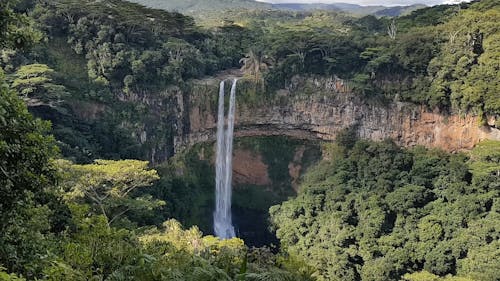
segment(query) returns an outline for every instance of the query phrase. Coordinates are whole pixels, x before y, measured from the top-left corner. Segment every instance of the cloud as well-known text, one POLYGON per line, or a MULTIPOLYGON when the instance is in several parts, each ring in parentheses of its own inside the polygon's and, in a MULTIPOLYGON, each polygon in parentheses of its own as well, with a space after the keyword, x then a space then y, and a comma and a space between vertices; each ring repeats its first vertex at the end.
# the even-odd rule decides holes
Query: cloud
POLYGON ((423 4, 430 5, 445 4, 456 3, 461 0, 256 0, 260 2, 277 3, 337 3, 346 3, 362 5, 378 5, 391 6, 402 5, 423 4))

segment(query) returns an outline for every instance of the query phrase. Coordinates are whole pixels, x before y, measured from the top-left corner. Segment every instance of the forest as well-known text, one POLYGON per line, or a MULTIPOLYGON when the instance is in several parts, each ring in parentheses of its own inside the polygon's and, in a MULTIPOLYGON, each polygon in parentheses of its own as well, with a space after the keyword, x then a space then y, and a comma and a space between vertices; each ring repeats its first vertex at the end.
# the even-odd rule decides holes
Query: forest
POLYGON ((179 117, 174 106, 178 96, 196 95, 196 85, 192 82, 232 69, 241 69, 244 92, 237 102, 256 107, 272 99, 283 99, 278 91, 289 86, 296 77, 337 77, 344 80, 355 95, 370 104, 408 103, 445 115, 478 116, 479 126, 500 128, 500 4, 494 0, 427 7, 396 17, 351 14, 329 10, 278 10, 254 8, 253 2, 240 9, 232 9, 218 19, 211 13, 202 19, 119 0, 1 0, 0 5, 0 281, 43 280, 212 280, 383 281, 500 281, 500 141, 484 140, 471 150, 451 153, 436 148, 400 147, 392 140, 372 141, 359 138, 353 128, 345 128, 333 142, 316 142, 305 148, 305 170, 296 189, 287 186, 289 165, 302 141, 276 137, 237 140, 236 147, 253 148, 263 155, 275 189, 272 198, 265 189, 248 196, 260 202, 247 202, 246 194, 235 194, 236 203, 265 214, 260 227, 269 229, 269 245, 255 246, 241 238, 222 240, 211 234, 210 225, 197 217, 207 216, 207 205, 213 206, 214 173, 212 143, 201 144, 180 153, 173 150, 179 117))
POLYGON ((385 104, 392 102, 409 102, 450 114, 471 114, 479 116, 484 123, 500 113, 498 67, 498 3, 487 0, 452 6, 446 5, 420 9, 408 15, 397 18, 355 17, 333 11, 288 12, 276 10, 238 10, 225 13, 223 21, 212 22, 209 26, 198 26, 193 18, 174 12, 148 9, 136 4, 115 0, 106 5, 100 2, 67 0, 39 1, 26 0, 14 8, 21 13, 28 13, 32 25, 37 27, 38 42, 29 49, 17 50, 10 48, 3 50, 0 63, 13 87, 24 95, 36 116, 52 121, 53 133, 58 140, 64 156, 86 164, 96 158, 135 158, 160 162, 172 156, 173 130, 176 117, 171 108, 160 108, 164 113, 160 117, 147 103, 171 104, 175 98, 175 92, 185 92, 192 88, 190 80, 216 74, 220 70, 243 67, 249 82, 261 85, 254 88, 257 96, 272 97, 276 90, 288 86, 295 76, 336 76, 347 81, 351 88, 365 99, 385 104), (137 124, 149 124, 145 130, 156 136, 144 143, 138 142, 139 129, 137 124), (149 122, 161 118, 163 122, 149 122))

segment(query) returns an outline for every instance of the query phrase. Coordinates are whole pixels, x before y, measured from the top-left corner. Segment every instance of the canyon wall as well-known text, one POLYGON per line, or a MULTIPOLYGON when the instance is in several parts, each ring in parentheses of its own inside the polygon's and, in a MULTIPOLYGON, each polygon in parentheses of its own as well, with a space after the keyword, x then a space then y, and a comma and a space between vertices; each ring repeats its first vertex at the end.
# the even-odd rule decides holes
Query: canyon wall
MULTIPOLYGON (((481 126, 477 117, 469 116, 448 115, 430 111, 423 107, 401 102, 384 102, 367 101, 352 93, 343 81, 335 77, 329 78, 296 78, 285 88, 272 96, 261 96, 251 103, 245 102, 245 93, 239 92, 236 117, 235 136, 284 135, 304 139, 334 140, 338 132, 346 128, 356 128, 360 138, 375 140, 392 139, 398 144, 407 147, 422 145, 429 147, 438 147, 451 152, 471 148, 480 141, 484 139, 500 140, 500 130, 493 126, 481 126)), ((174 140, 174 147, 177 152, 196 143, 215 141, 216 121, 216 108, 215 104, 217 81, 212 79, 196 81, 199 87, 195 94, 185 95, 177 95, 178 108, 176 129, 177 135, 174 140)))

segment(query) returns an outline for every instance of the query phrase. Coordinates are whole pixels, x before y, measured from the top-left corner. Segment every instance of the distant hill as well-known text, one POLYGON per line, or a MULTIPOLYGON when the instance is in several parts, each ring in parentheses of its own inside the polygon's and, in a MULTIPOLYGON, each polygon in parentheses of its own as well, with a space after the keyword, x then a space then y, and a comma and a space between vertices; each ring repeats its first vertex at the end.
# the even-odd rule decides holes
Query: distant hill
POLYGON ((407 6, 401 6, 389 7, 382 10, 376 11, 378 12, 372 13, 376 16, 385 16, 392 17, 404 15, 407 15, 416 10, 428 7, 428 6, 421 4, 413 4, 415 5, 407 6))
POLYGON ((286 4, 273 4, 273 8, 278 9, 282 9, 300 11, 323 10, 330 10, 341 11, 352 14, 357 15, 368 15, 370 14, 378 16, 396 16, 408 14, 415 10, 426 7, 425 5, 419 4, 408 6, 397 6, 393 7, 379 6, 364 6, 353 4, 345 3, 323 4, 314 4, 292 3, 286 4))
POLYGON ((364 6, 353 4, 344 3, 324 4, 307 4, 297 3, 271 4, 249 0, 128 0, 128 1, 137 3, 154 8, 180 12, 196 16, 198 12, 207 12, 241 9, 251 9, 264 10, 273 9, 280 10, 301 11, 324 10, 342 11, 348 13, 356 15, 368 15, 370 14, 378 16, 396 16, 408 14, 413 11, 427 6, 423 5, 399 6, 392 7, 382 6, 364 6))
POLYGON ((167 10, 176 11, 189 14, 193 14, 200 11, 221 11, 229 9, 271 9, 272 5, 252 0, 130 0, 128 1, 138 3, 149 7, 167 10))
POLYGON ((353 4, 344 3, 324 4, 317 3, 312 4, 296 3, 286 3, 284 4, 274 4, 273 7, 277 9, 283 9, 299 11, 324 10, 329 10, 342 11, 354 14, 369 14, 388 8, 384 6, 364 6, 353 4))

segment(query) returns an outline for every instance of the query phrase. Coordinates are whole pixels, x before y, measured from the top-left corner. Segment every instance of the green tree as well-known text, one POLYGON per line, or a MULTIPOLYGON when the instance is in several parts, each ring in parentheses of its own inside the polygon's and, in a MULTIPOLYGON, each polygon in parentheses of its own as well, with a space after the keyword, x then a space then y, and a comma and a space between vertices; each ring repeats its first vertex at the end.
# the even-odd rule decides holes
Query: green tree
POLYGON ((50 124, 35 118, 29 113, 25 104, 18 98, 16 93, 8 88, 0 70, 0 132, 0 186, 0 211, 1 215, 0 226, 3 226, 16 204, 26 198, 29 192, 40 193, 47 187, 55 183, 56 172, 51 159, 57 155, 57 150, 54 139, 48 135, 50 124))
POLYGON ((500 176, 500 141, 486 140, 478 144, 471 152, 471 163, 470 167, 472 172, 476 175, 488 175, 495 174, 496 176, 500 176))
POLYGON ((5 281, 25 281, 26 279, 20 277, 15 274, 9 274, 3 270, 6 268, 0 267, 0 280, 5 281))
POLYGON ((27 102, 28 106, 46 105, 55 106, 62 101, 61 99, 65 97, 67 94, 64 86, 56 84, 53 82, 54 70, 43 64, 33 64, 21 66, 14 75, 15 78, 12 83, 12 87, 18 91, 23 99, 27 102))
POLYGON ((133 192, 138 188, 149 186, 159 178, 156 171, 147 169, 148 162, 133 160, 123 160, 119 161, 105 160, 96 160, 93 164, 81 165, 76 165, 66 162, 62 162, 63 171, 67 170, 67 179, 62 185, 69 191, 66 197, 70 200, 91 204, 95 213, 103 215, 109 225, 120 219, 129 212, 133 212, 137 213, 143 210, 149 210, 164 205, 165 201, 155 200, 149 195, 138 197, 133 197, 133 192))
POLYGON ((433 274, 426 271, 420 271, 422 272, 417 272, 410 274, 405 274, 403 278, 404 281, 475 281, 475 279, 473 279, 465 277, 452 277, 454 276, 441 277, 433 274))
POLYGON ((33 28, 33 23, 29 17, 23 14, 14 12, 13 8, 17 2, 16 0, 3 0, 0 4, 0 49, 5 48, 22 48, 30 46, 41 39, 41 33, 33 28))
POLYGON ((263 84, 264 80, 264 74, 269 68, 271 64, 271 59, 264 54, 262 50, 256 50, 252 48, 248 52, 245 57, 240 60, 240 64, 242 64, 241 70, 252 79, 254 83, 263 84))

